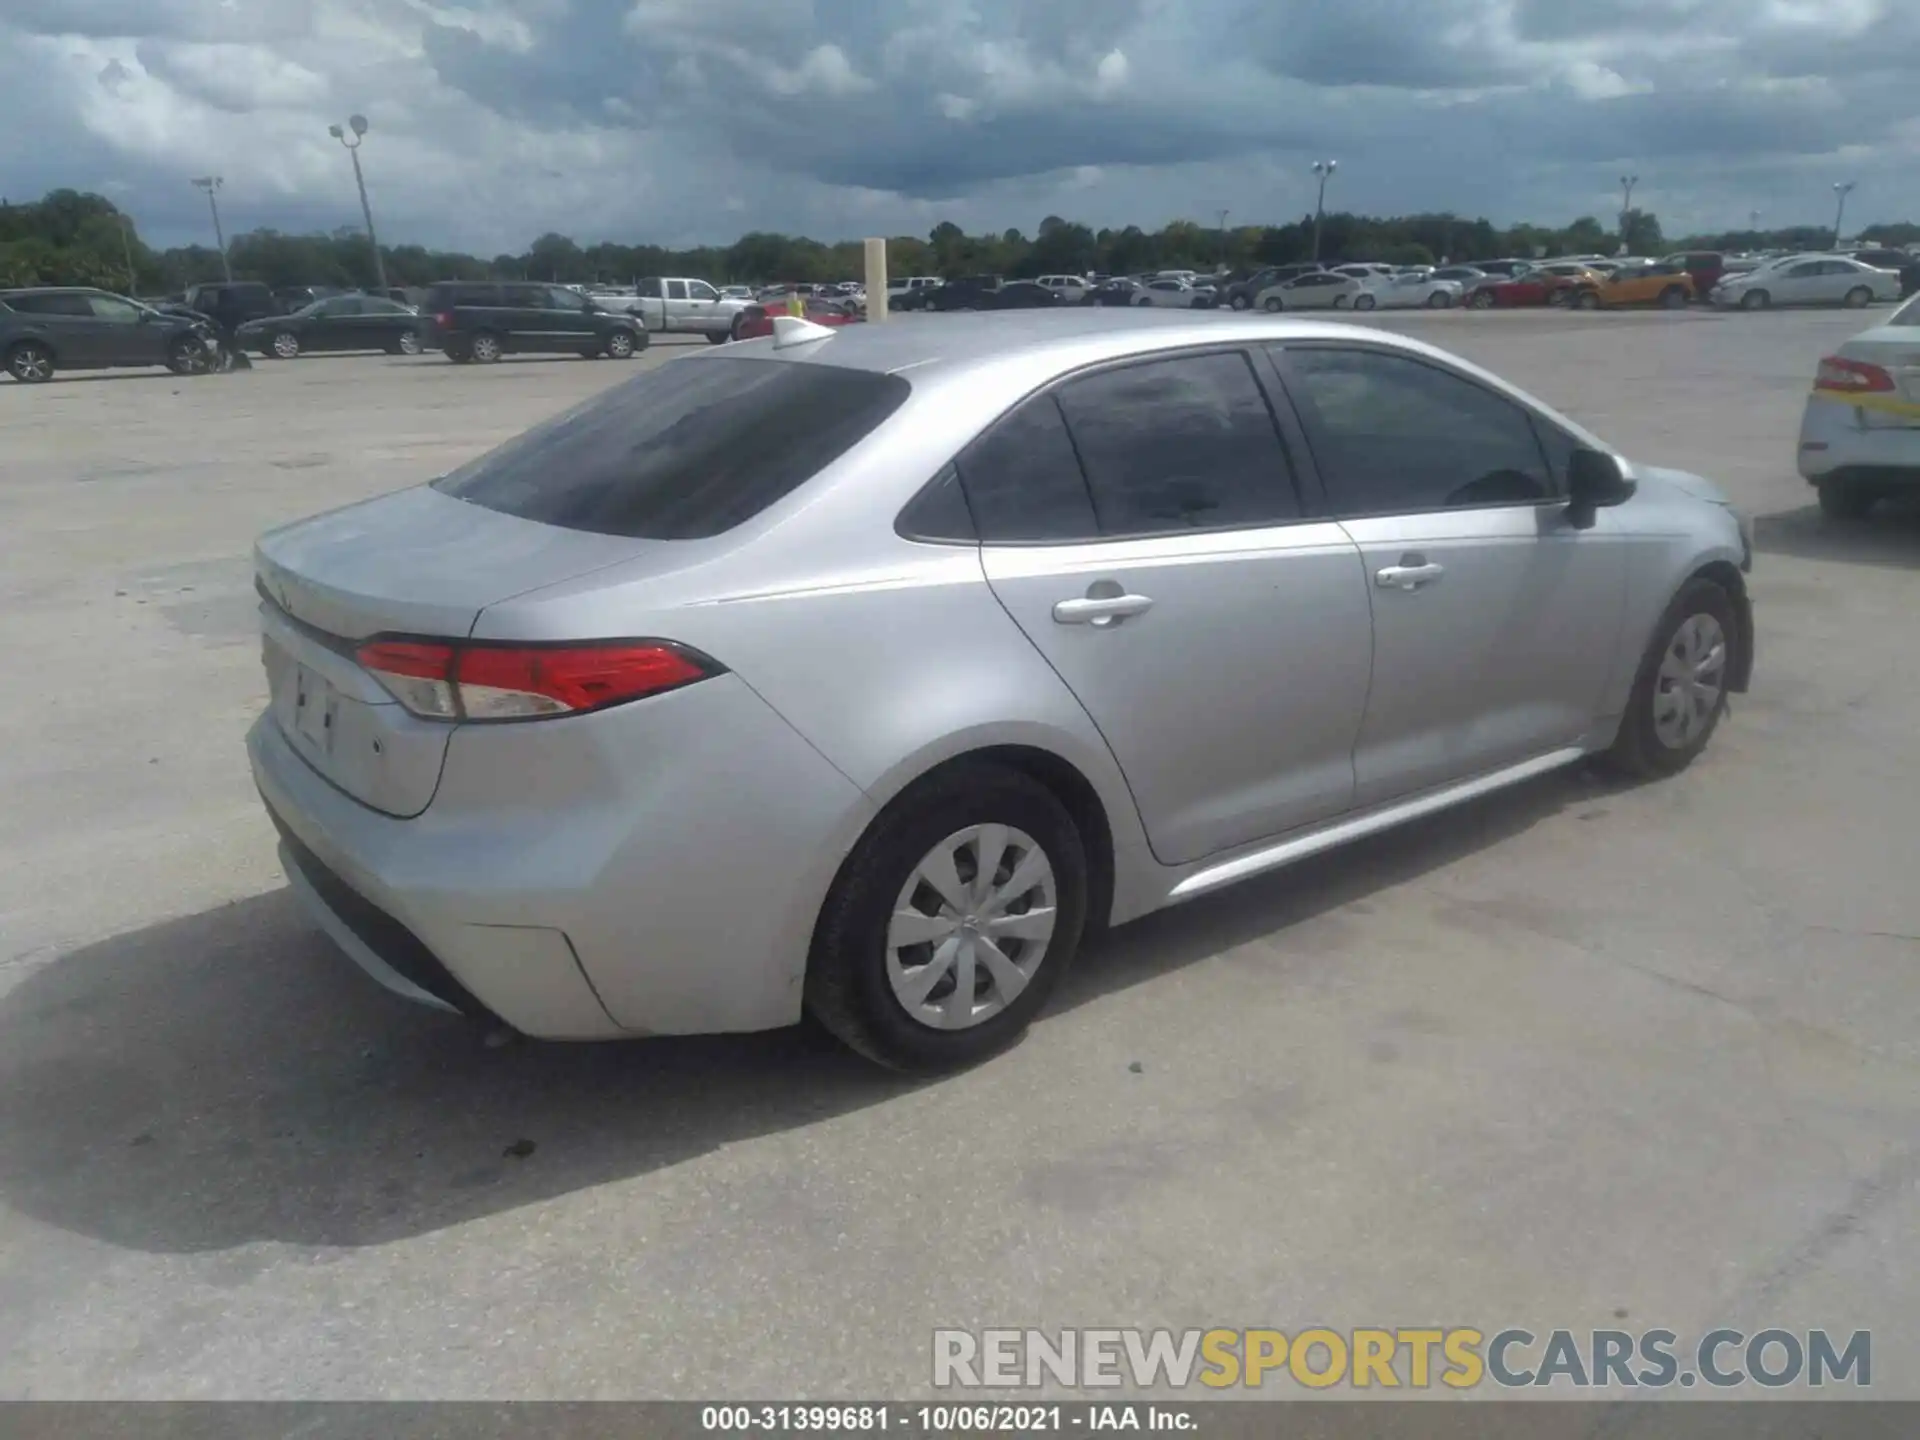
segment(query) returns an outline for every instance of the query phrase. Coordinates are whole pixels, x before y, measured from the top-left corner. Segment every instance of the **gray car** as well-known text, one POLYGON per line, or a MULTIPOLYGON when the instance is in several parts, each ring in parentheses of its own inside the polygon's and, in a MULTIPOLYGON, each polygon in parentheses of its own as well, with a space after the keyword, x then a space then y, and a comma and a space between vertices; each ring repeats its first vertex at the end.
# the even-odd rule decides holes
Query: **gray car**
POLYGON ((1748 528, 1707 480, 1624 461, 1586 431, 1485 371, 1407 337, 1289 319, 1084 310, 928 318, 832 329, 781 317, 775 334, 646 372, 438 480, 269 532, 255 549, 271 704, 249 734, 253 774, 282 836, 287 875, 326 931, 375 978, 410 998, 567 1039, 773 1029, 811 1013, 861 1053, 903 1069, 954 1067, 1008 1044, 1037 1014, 1090 933, 1600 753, 1638 776, 1674 773, 1700 753, 1752 665, 1748 528))
POLYGON ((165 313, 119 295, 86 286, 0 290, 0 366, 19 383, 44 383, 59 370, 165 366, 181 374, 199 374, 210 370, 219 343, 205 318, 165 313))

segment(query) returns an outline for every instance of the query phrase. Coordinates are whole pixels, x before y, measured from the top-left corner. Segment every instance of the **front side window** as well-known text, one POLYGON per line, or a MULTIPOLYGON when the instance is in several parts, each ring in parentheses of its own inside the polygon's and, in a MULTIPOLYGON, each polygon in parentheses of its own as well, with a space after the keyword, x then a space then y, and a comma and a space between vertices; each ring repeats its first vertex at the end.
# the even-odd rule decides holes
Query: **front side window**
POLYGON ((588 303, 582 295, 564 287, 551 287, 547 293, 546 300, 549 308, 561 311, 574 312, 584 311, 588 303))
POLYGON ((1315 458, 1337 517, 1440 511, 1451 508, 1542 503, 1561 495, 1527 411, 1518 404, 1470 380, 1423 361, 1378 351, 1332 347, 1286 349, 1283 358, 1315 458))
POLYGON ((106 295, 89 295, 87 301, 94 318, 118 324, 132 325, 140 322, 142 312, 139 306, 118 297, 106 295))
POLYGON ((707 538, 734 528, 801 486, 879 427, 907 399, 911 388, 904 378, 836 367, 715 357, 663 366, 613 388, 434 482, 440 492, 519 518, 592 533, 665 540, 707 538))
POLYGON ((716 301, 719 297, 718 292, 708 284, 697 280, 688 282, 688 294, 691 299, 705 301, 716 301))
POLYGON ((1058 399, 1084 470, 1102 535, 1142 535, 1184 530, 1284 523, 1299 518, 1300 508, 1280 434, 1246 355, 1235 350, 1126 365, 1065 383, 1058 399))

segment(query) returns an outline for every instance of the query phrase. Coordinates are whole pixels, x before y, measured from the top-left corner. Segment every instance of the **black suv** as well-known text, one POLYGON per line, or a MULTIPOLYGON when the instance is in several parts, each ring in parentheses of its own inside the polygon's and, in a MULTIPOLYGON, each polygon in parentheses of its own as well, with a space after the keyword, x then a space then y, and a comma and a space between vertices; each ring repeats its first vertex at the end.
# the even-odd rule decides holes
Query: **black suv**
POLYGON ((181 374, 205 373, 218 343, 205 319, 165 314, 109 292, 78 287, 0 290, 0 362, 17 382, 34 383, 50 380, 57 369, 83 369, 164 365, 181 374))
POLYGON ((575 353, 590 358, 605 355, 622 360, 647 347, 649 335, 634 315, 605 311, 584 295, 563 286, 524 282, 442 282, 431 287, 422 310, 424 344, 439 348, 455 363, 496 361, 507 353, 575 353))
POLYGON ((192 285, 184 292, 183 301, 188 308, 210 318, 229 340, 241 324, 254 319, 283 313, 284 307, 265 284, 260 282, 220 282, 192 285))
POLYGON ((926 308, 935 311, 955 311, 993 308, 993 298, 1002 285, 1001 277, 988 275, 974 275, 951 280, 932 290, 927 299, 926 308))

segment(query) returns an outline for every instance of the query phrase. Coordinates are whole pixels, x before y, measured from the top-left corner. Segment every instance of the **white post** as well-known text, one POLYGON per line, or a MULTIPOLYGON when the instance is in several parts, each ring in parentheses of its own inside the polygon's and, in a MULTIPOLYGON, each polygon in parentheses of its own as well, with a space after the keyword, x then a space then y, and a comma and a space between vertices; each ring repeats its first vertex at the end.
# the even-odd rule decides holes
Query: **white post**
POLYGON ((865 274, 867 318, 870 323, 888 320, 888 300, 887 243, 884 238, 867 238, 865 242, 865 274))

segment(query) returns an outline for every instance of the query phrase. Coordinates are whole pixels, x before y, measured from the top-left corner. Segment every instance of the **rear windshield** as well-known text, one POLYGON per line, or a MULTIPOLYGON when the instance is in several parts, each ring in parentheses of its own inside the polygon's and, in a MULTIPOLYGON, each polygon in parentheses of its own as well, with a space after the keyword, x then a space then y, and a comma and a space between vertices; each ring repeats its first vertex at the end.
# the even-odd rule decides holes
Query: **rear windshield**
POLYGON ((655 539, 698 539, 725 533, 793 491, 876 429, 907 398, 911 387, 900 377, 842 368, 715 356, 674 361, 637 376, 434 482, 441 492, 516 517, 592 533, 655 539))

